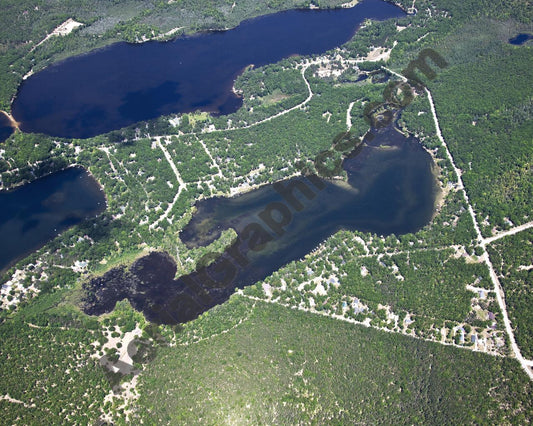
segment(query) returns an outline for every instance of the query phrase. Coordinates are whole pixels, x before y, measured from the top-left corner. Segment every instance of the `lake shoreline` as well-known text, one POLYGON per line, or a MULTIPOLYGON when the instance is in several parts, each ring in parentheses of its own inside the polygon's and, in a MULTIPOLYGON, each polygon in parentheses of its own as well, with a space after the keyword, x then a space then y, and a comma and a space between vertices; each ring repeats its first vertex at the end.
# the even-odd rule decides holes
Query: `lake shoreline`
MULTIPOLYGON (((96 51, 105 49, 117 43, 124 43, 136 45, 140 45, 151 42, 157 42, 162 43, 171 42, 182 37, 190 37, 212 32, 222 32, 231 30, 236 28, 246 21, 273 14, 295 10, 314 10, 309 8, 298 8, 283 9, 274 11, 243 19, 234 25, 223 29, 217 28, 209 28, 197 31, 187 32, 191 29, 185 26, 177 27, 171 29, 165 33, 143 39, 133 42, 127 41, 123 39, 113 38, 102 40, 100 45, 93 46, 87 50, 82 50, 75 52, 69 52, 66 56, 62 56, 54 60, 53 56, 45 58, 42 64, 35 64, 30 68, 23 70, 24 74, 16 90, 11 97, 10 106, 15 100, 23 82, 33 75, 47 68, 60 63, 70 58, 94 53, 96 51), (183 34, 177 34, 178 30, 183 30, 183 34), (45 62, 51 60, 50 64, 45 62)), ((383 2, 391 4, 397 7, 407 14, 407 9, 400 3, 394 0, 383 0, 383 2)), ((346 8, 342 2, 337 5, 332 7, 322 8, 316 6, 315 10, 333 10, 346 8)), ((362 2, 359 0, 349 8, 355 7, 362 2)))
MULTIPOLYGON (((31 247, 23 250, 17 255, 7 262, 5 266, 0 268, 0 276, 16 265, 20 261, 37 252, 43 248, 50 242, 75 226, 86 221, 98 217, 108 209, 108 200, 104 188, 89 170, 79 165, 75 164, 45 175, 24 184, 19 185, 8 190, 0 190, 0 196, 14 196, 17 191, 30 189, 26 187, 40 181, 41 186, 44 180, 50 179, 60 173, 68 173, 68 169, 77 169, 81 174, 85 174, 87 181, 92 187, 85 189, 87 196, 91 196, 96 201, 99 197, 98 204, 94 204, 94 208, 91 207, 92 213, 85 215, 82 219, 75 223, 61 229, 61 221, 54 225, 59 227, 60 231, 51 238, 46 238, 46 241, 37 241, 33 243, 31 247)), ((57 191, 52 193, 49 197, 54 195, 57 191)), ((0 227, 5 225, 0 222, 0 227)), ((59 214, 56 210, 53 214, 59 214)), ((47 200, 45 199, 41 204, 47 200)))
POLYGON ((82 308, 88 315, 100 315, 113 310, 116 294, 128 299, 134 308, 143 313, 148 320, 168 324, 188 322, 212 307, 223 302, 238 288, 243 288, 260 281, 288 263, 301 259, 314 251, 339 230, 369 232, 381 237, 415 232, 430 223, 435 204, 435 185, 433 160, 418 140, 390 129, 377 133, 365 151, 347 160, 343 167, 348 174, 350 181, 326 179, 323 187, 315 187, 302 176, 291 180, 285 179, 261 188, 254 193, 246 192, 241 199, 214 197, 197 202, 193 208, 195 212, 178 237, 188 249, 206 248, 231 227, 240 237, 221 254, 213 252, 214 260, 205 267, 199 267, 197 258, 195 271, 177 276, 177 260, 170 252, 157 250, 139 258, 129 266, 113 268, 98 277, 88 277, 84 285, 85 295, 82 308), (285 188, 298 181, 306 185, 312 192, 301 210, 282 209, 284 197, 278 192, 280 184, 285 188), (263 213, 274 207, 285 217, 283 232, 267 239, 264 244, 270 244, 266 250, 253 248, 260 228, 266 232, 270 222, 263 213), (231 259, 246 259, 239 268, 231 259), (378 149, 383 144, 394 146, 398 149, 378 149), (249 234, 250 226, 256 231, 255 237, 249 234), (411 196, 414 189, 418 189, 421 195, 411 196))
POLYGON ((252 64, 258 67, 295 55, 307 56, 324 53, 348 43, 365 20, 382 21, 390 19, 400 19, 406 15, 402 9, 385 0, 365 0, 350 8, 335 7, 325 10, 293 9, 260 16, 241 21, 236 27, 225 31, 204 31, 176 38, 171 42, 148 40, 141 43, 120 42, 51 64, 22 82, 11 105, 11 111, 14 118, 22 123, 20 127, 23 131, 67 138, 86 139, 160 116, 191 111, 198 109, 216 115, 229 115, 240 107, 240 96, 234 88, 235 77, 252 64), (132 69, 131 63, 138 63, 121 84, 117 84, 115 75, 102 71, 109 67, 126 71, 132 69), (325 35, 303 36, 308 25, 322 25, 331 30, 325 35), (78 79, 86 80, 86 86, 80 88, 75 84, 78 79), (155 55, 162 63, 149 65, 155 55), (75 89, 79 95, 74 98, 68 95, 75 89), (224 53, 225 49, 233 52, 230 59, 224 53), (242 48, 242 43, 249 47, 253 45, 258 49, 242 48), (192 53, 199 49, 202 53, 200 57, 192 53), (283 30, 274 30, 279 24, 283 30), (167 59, 177 57, 179 61, 167 59), (156 74, 153 65, 159 70, 156 74))
POLYGON ((5 111, 1 110, 0 109, 0 113, 1 113, 8 119, 11 126, 14 130, 19 130, 20 124, 22 123, 17 122, 11 114, 5 111))

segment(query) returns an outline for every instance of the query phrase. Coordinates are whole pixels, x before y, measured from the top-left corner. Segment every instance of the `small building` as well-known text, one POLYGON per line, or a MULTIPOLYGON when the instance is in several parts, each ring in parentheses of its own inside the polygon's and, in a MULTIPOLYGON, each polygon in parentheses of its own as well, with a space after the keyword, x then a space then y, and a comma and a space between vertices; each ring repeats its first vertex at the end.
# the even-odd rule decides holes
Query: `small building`
POLYGON ((403 321, 407 326, 413 323, 414 321, 409 314, 407 315, 406 316, 403 321))

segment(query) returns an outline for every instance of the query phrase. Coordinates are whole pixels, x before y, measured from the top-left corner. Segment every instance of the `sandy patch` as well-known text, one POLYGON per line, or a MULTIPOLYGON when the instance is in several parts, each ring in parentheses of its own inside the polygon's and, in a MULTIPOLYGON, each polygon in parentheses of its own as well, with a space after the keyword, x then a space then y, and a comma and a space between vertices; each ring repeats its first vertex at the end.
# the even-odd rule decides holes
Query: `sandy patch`
POLYGON ((351 0, 353 1, 347 2, 341 5, 342 8, 351 8, 355 6, 359 3, 359 0, 351 0))
POLYGON ((177 27, 170 30, 165 33, 155 37, 156 40, 165 38, 170 37, 175 34, 182 29, 186 27, 181 26, 183 27, 177 27))
POLYGON ((54 36, 65 36, 71 33, 75 29, 79 27, 84 25, 84 24, 76 21, 70 18, 64 22, 57 27, 40 42, 30 50, 33 51, 37 47, 42 44, 49 39, 54 36))
POLYGON ((263 283, 262 286, 264 292, 267 298, 271 299, 273 294, 272 291, 272 287, 269 285, 271 284, 263 283))
POLYGON ((518 270, 522 270, 520 271, 526 270, 528 271, 533 269, 533 265, 530 265, 526 266, 522 265, 518 267, 518 270))
POLYGON ((327 64, 325 65, 320 65, 319 67, 314 74, 317 77, 321 78, 325 78, 329 77, 338 78, 344 71, 344 69, 334 69, 331 64, 327 64))
MULTIPOLYGON (((16 307, 22 298, 24 298, 31 294, 35 294, 39 291, 34 284, 36 278, 32 278, 32 283, 27 287, 24 286, 24 282, 27 276, 26 268, 21 270, 16 270, 9 280, 2 285, 0 289, 0 309, 6 309, 12 306, 16 307), (10 294, 13 290, 14 295, 10 294)), ((47 279, 47 275, 43 272, 39 279, 43 281, 47 279)), ((38 260, 34 266, 38 266, 41 264, 38 260)))
POLYGON ((0 111, 0 113, 3 113, 7 118, 9 120, 10 124, 13 129, 19 129, 20 123, 15 120, 12 115, 4 111, 0 111))
POLYGON ((31 404, 31 405, 24 403, 24 402, 10 397, 9 394, 5 394, 7 395, 0 395, 0 400, 5 400, 12 403, 20 404, 27 408, 35 408, 36 406, 35 404, 31 404))
MULTIPOLYGON (((364 59, 365 61, 374 62, 381 61, 381 60, 386 62, 390 57, 390 56, 392 49, 387 49, 383 47, 377 47, 370 51, 370 52, 364 59)), ((397 44, 397 41, 395 41, 393 45, 393 49, 397 44)))
MULTIPOLYGON (((139 393, 136 387, 140 370, 133 369, 133 361, 128 350, 128 346, 138 337, 142 336, 142 331, 138 325, 133 331, 122 334, 119 327, 115 326, 113 331, 107 331, 106 334, 108 341, 91 357, 100 359, 100 364, 113 373, 119 372, 123 375, 133 374, 131 380, 121 382, 118 390, 114 387, 110 393, 105 396, 104 402, 109 402, 114 405, 116 410, 123 409, 127 422, 131 413, 131 403, 139 397, 139 393), (119 359, 114 363, 108 360, 107 356, 101 357, 99 353, 101 349, 104 353, 106 349, 116 349, 119 353, 119 359), (121 333, 119 337, 112 337, 113 332, 121 333), (121 342, 120 349, 116 346, 121 342)), ((102 419, 113 424, 112 413, 102 411, 102 419)), ((95 347, 98 347, 98 342, 94 342, 95 347)))
POLYGON ((466 252, 466 248, 463 246, 453 246, 454 250, 455 248, 455 253, 451 256, 456 259, 463 258, 467 264, 472 264, 479 263, 483 262, 483 258, 484 257, 480 256, 471 255, 466 252))
POLYGON ((107 349, 115 349, 119 350, 119 358, 117 362, 113 363, 109 361, 106 357, 101 358, 98 353, 92 355, 93 357, 100 358, 102 365, 106 366, 107 369, 115 373, 119 372, 124 375, 130 374, 133 370, 133 362, 128 351, 128 347, 135 338, 141 336, 142 330, 137 326, 133 331, 122 334, 119 327, 116 325, 114 331, 120 334, 123 337, 112 337, 112 331, 107 331, 107 342, 102 346, 101 350, 105 351, 107 349), (119 349, 116 345, 121 342, 121 346, 119 349))
POLYGON ((314 290, 311 291, 312 294, 326 296, 327 294, 327 292, 322 283, 320 279, 314 290))
POLYGON ((81 23, 76 21, 75 21, 71 18, 69 18, 69 19, 56 28, 51 34, 52 35, 59 35, 63 36, 67 35, 73 31, 75 28, 85 25, 81 23))

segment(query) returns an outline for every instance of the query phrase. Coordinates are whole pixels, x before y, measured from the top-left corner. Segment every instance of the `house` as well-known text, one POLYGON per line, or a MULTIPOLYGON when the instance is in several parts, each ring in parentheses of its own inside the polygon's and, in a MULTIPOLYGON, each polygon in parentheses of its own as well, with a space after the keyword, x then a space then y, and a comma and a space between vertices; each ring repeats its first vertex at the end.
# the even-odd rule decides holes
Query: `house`
POLYGON ((356 314, 364 312, 366 309, 360 302, 358 298, 354 298, 352 305, 354 314, 356 314))

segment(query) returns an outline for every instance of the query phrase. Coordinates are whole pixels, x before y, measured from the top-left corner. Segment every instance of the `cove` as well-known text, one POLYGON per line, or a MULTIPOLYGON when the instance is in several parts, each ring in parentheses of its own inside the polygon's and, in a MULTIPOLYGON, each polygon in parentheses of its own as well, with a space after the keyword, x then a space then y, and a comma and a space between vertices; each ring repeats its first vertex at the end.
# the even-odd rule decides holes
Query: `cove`
POLYGON ((105 197, 98 184, 87 171, 78 167, 71 167, 36 180, 21 187, 10 191, 0 191, 0 242, 0 272, 5 270, 15 262, 39 248, 65 230, 87 218, 94 216, 104 210, 106 206, 105 197))
MULTIPOLYGON (((166 253, 154 252, 137 260, 128 270, 124 267, 115 268, 103 276, 92 280, 85 285, 85 298, 82 308, 88 314, 99 315, 112 310, 117 301, 125 298, 150 321, 169 324, 183 323, 195 318, 203 312, 228 299, 235 289, 256 283, 291 261, 302 258, 327 238, 341 229, 366 231, 384 235, 415 232, 428 224, 434 211, 436 183, 432 170, 433 164, 431 157, 415 138, 407 138, 391 126, 374 132, 375 138, 365 143, 359 153, 345 159, 342 165, 348 176, 348 182, 322 180, 316 176, 302 177, 278 182, 232 198, 213 198, 200 201, 196 204, 197 210, 192 219, 179 236, 190 248, 204 246, 217 238, 223 230, 232 227, 239 237, 221 256, 215 256, 191 274, 175 278, 177 268, 174 259, 166 253), (281 235, 270 228, 260 216, 269 206, 283 204, 290 210, 291 218, 284 226, 281 235), (315 195, 311 198, 308 191, 293 190, 294 199, 290 203, 280 192, 279 188, 288 188, 292 185, 305 186, 315 195), (252 224, 260 225, 265 233, 257 229, 251 235, 247 230, 252 224)), ((280 215, 271 214, 276 221, 281 222, 280 215)))
POLYGON ((23 82, 12 105, 13 116, 20 124, 20 130, 70 138, 87 138, 167 114, 201 110, 216 114, 226 114, 236 111, 243 103, 232 90, 234 81, 247 65, 253 64, 257 67, 276 62, 291 55, 309 55, 323 53, 347 42, 366 18, 381 20, 406 16, 399 7, 381 0, 364 0, 352 8, 321 10, 293 10, 260 17, 245 21, 232 30, 206 33, 177 39, 170 42, 150 42, 139 44, 118 43, 92 53, 68 59, 33 75, 23 82))

